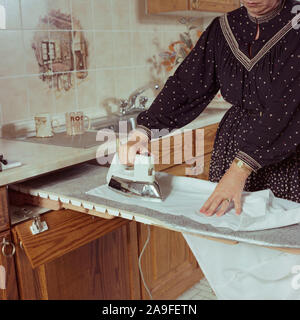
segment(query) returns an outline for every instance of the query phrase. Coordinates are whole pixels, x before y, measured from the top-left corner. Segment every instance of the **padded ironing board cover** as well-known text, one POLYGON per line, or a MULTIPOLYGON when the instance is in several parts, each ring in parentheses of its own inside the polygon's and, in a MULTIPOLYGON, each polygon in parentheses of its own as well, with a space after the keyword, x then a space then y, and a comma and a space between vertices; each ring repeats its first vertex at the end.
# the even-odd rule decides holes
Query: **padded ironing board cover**
POLYGON ((214 216, 208 217, 198 211, 213 191, 217 184, 212 182, 193 178, 172 176, 164 173, 158 173, 157 177, 164 199, 162 202, 153 202, 140 198, 131 198, 127 196, 111 190, 105 185, 95 188, 87 192, 87 194, 111 200, 133 205, 137 205, 163 213, 168 214, 172 212, 173 215, 184 216, 203 224, 209 224, 215 227, 224 227, 236 231, 246 231, 263 230, 296 224, 300 222, 300 203, 297 203, 275 197, 270 189, 254 192, 244 192, 242 196, 242 214, 237 216, 232 202, 229 210, 224 216, 220 217, 214 216))
MULTIPOLYGON (((247 243, 239 243, 235 245, 229 245, 201 238, 187 233, 182 233, 196 258, 206 277, 219 299, 300 299, 300 289, 296 290, 300 284, 300 277, 298 284, 296 271, 298 264, 300 272, 300 256, 265 248, 247 243)), ((121 195, 111 190, 105 185, 90 190, 86 194, 130 204, 135 204, 164 213, 171 212, 176 215, 184 215, 198 222, 216 227, 225 227, 237 231, 265 230, 295 224, 300 222, 300 204, 290 201, 276 198, 270 189, 256 192, 244 192, 242 198, 243 211, 240 216, 236 215, 233 205, 225 216, 219 217, 214 216, 208 217, 198 212, 200 208, 218 184, 207 181, 185 177, 176 177, 161 173, 157 177, 165 198, 161 204, 141 199, 136 199, 121 195)))

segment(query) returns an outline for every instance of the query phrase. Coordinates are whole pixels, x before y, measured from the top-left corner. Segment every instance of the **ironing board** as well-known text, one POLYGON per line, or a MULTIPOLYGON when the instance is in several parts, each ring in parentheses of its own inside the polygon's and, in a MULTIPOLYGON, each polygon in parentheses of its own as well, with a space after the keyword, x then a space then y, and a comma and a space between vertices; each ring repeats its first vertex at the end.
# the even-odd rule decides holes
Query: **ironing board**
POLYGON ((44 207, 49 207, 49 209, 70 208, 78 211, 108 219, 119 217, 180 232, 190 233, 206 238, 231 244, 236 244, 240 242, 252 244, 285 251, 295 254, 300 254, 300 224, 284 227, 259 231, 233 231, 227 228, 216 228, 210 225, 199 223, 184 216, 176 216, 171 214, 163 214, 157 211, 148 209, 138 205, 130 205, 86 194, 87 191, 106 183, 107 167, 86 164, 82 164, 73 167, 28 181, 16 184, 9 185, 9 188, 15 191, 26 195, 35 199, 35 204, 39 204, 39 198, 44 207))

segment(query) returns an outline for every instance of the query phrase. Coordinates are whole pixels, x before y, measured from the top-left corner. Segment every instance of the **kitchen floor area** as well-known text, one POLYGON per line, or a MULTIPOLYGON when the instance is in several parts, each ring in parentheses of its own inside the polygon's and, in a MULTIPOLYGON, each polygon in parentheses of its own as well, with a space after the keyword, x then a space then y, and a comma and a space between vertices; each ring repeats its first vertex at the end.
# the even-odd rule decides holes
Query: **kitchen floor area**
POLYGON ((178 300, 217 300, 217 298, 209 284, 205 277, 203 279, 181 295, 181 296, 176 299, 178 300))

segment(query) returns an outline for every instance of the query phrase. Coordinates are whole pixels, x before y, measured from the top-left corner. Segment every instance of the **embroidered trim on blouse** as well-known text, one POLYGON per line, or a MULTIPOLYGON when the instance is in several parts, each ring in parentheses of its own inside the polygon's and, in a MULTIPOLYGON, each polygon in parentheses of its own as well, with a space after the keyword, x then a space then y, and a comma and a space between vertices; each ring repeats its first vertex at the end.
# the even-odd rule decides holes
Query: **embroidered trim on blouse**
POLYGON ((259 169, 263 167, 254 159, 250 156, 244 152, 243 151, 239 151, 236 156, 237 159, 241 160, 247 164, 248 166, 252 168, 254 172, 257 172, 258 168, 259 169))
POLYGON ((280 13, 283 8, 285 4, 285 0, 283 0, 275 9, 269 12, 264 15, 258 17, 254 17, 249 14, 248 9, 247 12, 248 16, 251 21, 255 23, 259 24, 270 21, 272 19, 278 14, 280 13))
POLYGON ((262 48, 256 55, 255 57, 251 59, 243 53, 240 49, 237 41, 230 27, 228 20, 227 14, 225 14, 219 18, 222 31, 225 38, 232 51, 235 56, 244 66, 250 72, 255 65, 261 58, 291 30, 300 20, 300 14, 298 14, 290 21, 270 39, 262 48))

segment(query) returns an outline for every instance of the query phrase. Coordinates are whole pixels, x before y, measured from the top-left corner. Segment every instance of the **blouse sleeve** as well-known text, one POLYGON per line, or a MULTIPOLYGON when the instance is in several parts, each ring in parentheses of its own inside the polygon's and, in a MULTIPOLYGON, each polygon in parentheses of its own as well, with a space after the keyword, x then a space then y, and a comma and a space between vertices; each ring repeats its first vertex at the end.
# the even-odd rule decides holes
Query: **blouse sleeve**
POLYGON ((285 63, 282 72, 272 84, 272 91, 273 95, 265 109, 261 114, 256 116, 252 115, 252 117, 248 124, 249 131, 236 157, 244 161, 255 171, 261 168, 281 161, 288 157, 295 152, 300 143, 300 47, 298 44, 296 50, 291 53, 285 63))
POLYGON ((219 23, 216 17, 203 33, 193 49, 176 70, 173 76, 169 77, 164 86, 148 110, 141 112, 137 119, 138 127, 161 130, 166 128, 168 133, 174 129, 182 127, 194 120, 205 108, 215 96, 220 87, 216 74, 215 46, 216 44, 217 30, 219 23))

